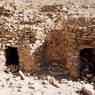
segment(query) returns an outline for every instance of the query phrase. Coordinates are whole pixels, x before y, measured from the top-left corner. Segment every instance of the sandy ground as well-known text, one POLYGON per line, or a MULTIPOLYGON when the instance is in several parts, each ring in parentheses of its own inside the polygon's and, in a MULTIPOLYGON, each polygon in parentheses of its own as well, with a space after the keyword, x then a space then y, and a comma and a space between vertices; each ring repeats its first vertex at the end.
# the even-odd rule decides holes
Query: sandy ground
POLYGON ((53 78, 53 79, 54 84, 53 84, 50 82, 52 79, 49 75, 49 79, 47 80, 43 80, 36 78, 38 77, 29 76, 31 77, 26 77, 25 81, 24 79, 23 81, 20 76, 14 76, 13 74, 9 73, 8 74, 4 72, 0 72, 0 95, 83 95, 79 93, 78 93, 81 89, 82 88, 82 84, 80 82, 76 82, 69 80, 69 81, 66 79, 61 79, 61 82, 58 81, 53 78))

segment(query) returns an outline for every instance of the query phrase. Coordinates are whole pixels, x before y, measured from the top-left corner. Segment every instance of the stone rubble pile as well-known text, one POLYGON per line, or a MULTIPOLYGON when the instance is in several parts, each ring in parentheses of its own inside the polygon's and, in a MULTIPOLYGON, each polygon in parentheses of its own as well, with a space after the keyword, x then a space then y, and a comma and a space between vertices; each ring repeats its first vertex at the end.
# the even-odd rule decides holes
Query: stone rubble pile
POLYGON ((54 62, 50 64, 48 70, 52 75, 59 75, 66 74, 66 70, 67 72, 66 67, 67 66, 65 66, 61 63, 54 62))
MULTIPOLYGON (((80 71, 80 76, 83 80, 91 82, 94 82, 95 84, 95 54, 94 54, 90 56, 86 55, 89 56, 87 58, 85 57, 81 58, 81 62, 80 71)), ((89 55, 90 55, 90 54, 89 53, 89 55)))
MULTIPOLYGON (((45 63, 47 64, 41 63, 39 63, 39 65, 33 73, 30 73, 36 75, 40 78, 38 79, 42 78, 41 75, 48 75, 57 76, 66 75, 68 73, 67 70, 66 65, 62 65, 64 64, 60 62, 52 62, 48 63, 45 63)), ((45 77, 45 79, 46 79, 46 78, 45 77)))
POLYGON ((0 72, 0 93, 2 93, 2 95, 79 95, 81 94, 77 92, 81 90, 82 90, 82 84, 80 82, 76 82, 69 80, 65 79, 61 79, 61 81, 60 82, 53 77, 49 76, 47 76, 47 79, 38 79, 37 76, 33 77, 34 76, 24 76, 27 78, 24 80, 23 81, 19 75, 18 76, 14 75, 11 73, 0 72))

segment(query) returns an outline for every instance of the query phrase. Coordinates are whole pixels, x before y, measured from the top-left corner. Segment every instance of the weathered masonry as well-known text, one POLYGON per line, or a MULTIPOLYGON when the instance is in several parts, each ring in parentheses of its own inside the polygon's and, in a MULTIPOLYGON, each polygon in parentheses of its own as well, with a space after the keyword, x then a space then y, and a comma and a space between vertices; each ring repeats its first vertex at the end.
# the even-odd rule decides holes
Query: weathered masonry
MULTIPOLYGON (((84 60, 83 58, 91 60, 95 54, 95 11, 94 13, 95 8, 93 4, 89 1, 85 2, 88 4, 85 5, 78 0, 78 2, 77 3, 71 0, 71 2, 67 0, 69 2, 64 2, 64 0, 56 1, 57 2, 50 1, 48 5, 46 5, 48 1, 44 1, 42 5, 39 5, 42 3, 39 1, 38 5, 33 6, 35 0, 33 2, 25 0, 21 0, 21 2, 17 3, 18 0, 6 0, 8 1, 3 0, 1 1, 0 2, 0 65, 2 66, 7 65, 5 66, 12 65, 19 65, 22 71, 30 72, 33 70, 35 70, 39 63, 44 64, 51 64, 55 62, 56 63, 61 64, 61 67, 57 69, 72 78, 78 78, 81 74, 81 61, 84 60)), ((95 64, 94 62, 93 60, 93 64, 95 64)))

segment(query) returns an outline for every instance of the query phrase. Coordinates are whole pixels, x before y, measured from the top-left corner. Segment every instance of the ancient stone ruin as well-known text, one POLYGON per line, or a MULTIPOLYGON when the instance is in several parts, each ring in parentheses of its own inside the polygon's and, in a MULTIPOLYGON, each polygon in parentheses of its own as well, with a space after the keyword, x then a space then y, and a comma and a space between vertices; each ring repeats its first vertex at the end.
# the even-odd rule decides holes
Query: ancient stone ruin
POLYGON ((90 66, 90 65, 87 64, 91 64, 90 68, 94 69, 90 71, 95 73, 95 10, 95 4, 94 0, 83 0, 85 2, 80 2, 81 0, 28 0, 3 0, 1 1, 0 2, 0 66, 19 65, 21 70, 25 72, 31 72, 36 69, 39 65, 37 64, 42 64, 46 65, 49 64, 50 66, 48 70, 51 70, 62 73, 69 76, 69 77, 74 79, 78 78, 84 74, 86 73, 82 67, 88 69, 84 66, 90 66), (83 74, 81 73, 84 72, 83 74))

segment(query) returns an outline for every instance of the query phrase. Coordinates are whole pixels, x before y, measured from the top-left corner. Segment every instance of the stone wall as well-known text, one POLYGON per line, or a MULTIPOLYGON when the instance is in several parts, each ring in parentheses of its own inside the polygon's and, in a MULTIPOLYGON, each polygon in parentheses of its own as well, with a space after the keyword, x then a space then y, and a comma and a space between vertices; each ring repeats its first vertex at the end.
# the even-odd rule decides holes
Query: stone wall
POLYGON ((90 48, 88 47, 94 48, 95 46, 95 33, 94 35, 95 29, 95 15, 94 8, 95 10, 94 4, 95 4, 94 0, 90 1, 88 0, 84 2, 80 0, 52 0, 32 0, 26 1, 28 0, 20 0, 22 1, 14 0, 3 0, 1 1, 0 2, 0 46, 2 52, 1 57, 2 55, 1 61, 0 59, 1 64, 5 64, 6 63, 5 59, 4 51, 8 46, 12 47, 16 47, 18 50, 19 58, 19 62, 20 66, 23 71, 30 71, 34 70, 37 66, 37 63, 41 62, 45 64, 45 63, 49 63, 56 62, 61 63, 66 70, 64 68, 62 73, 66 73, 64 71, 67 71, 66 74, 73 78, 78 78, 79 76, 79 54, 81 49, 86 47, 90 48))

